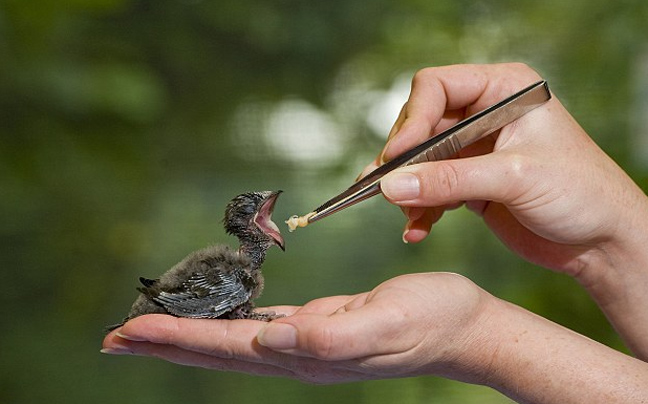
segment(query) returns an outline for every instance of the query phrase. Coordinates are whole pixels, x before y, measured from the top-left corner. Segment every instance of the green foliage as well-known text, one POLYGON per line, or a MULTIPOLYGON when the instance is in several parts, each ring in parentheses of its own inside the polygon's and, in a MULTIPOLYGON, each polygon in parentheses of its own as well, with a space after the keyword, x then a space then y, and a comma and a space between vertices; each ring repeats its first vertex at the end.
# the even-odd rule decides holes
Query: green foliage
MULTIPOLYGON (((428 377, 319 387, 289 381, 187 368, 150 359, 106 357, 98 352, 104 326, 123 317, 134 297, 137 276, 155 277, 191 251, 213 242, 233 242, 224 235, 219 220, 229 198, 246 190, 284 189, 275 216, 278 222, 292 214, 306 212, 346 186, 381 147, 385 135, 367 122, 367 117, 397 81, 426 66, 456 63, 523 61, 537 68, 590 134, 646 188, 648 163, 635 155, 632 146, 648 128, 636 125, 637 105, 646 105, 646 93, 635 89, 645 75, 647 3, 643 0, 518 2, 331 0, 323 2, 242 0, 234 2, 187 0, 7 0, 0 5, 0 257, 3 268, 0 401, 8 403, 57 402, 75 403, 106 402, 170 403, 175 402, 303 402, 502 403, 510 401, 487 389, 428 377), (316 140, 332 146, 328 153, 313 151, 316 140)), ((506 250, 474 216, 463 210, 449 213, 422 245, 407 246, 400 243, 401 213, 378 198, 292 235, 287 234, 287 253, 271 252, 265 267, 267 287, 260 304, 299 304, 323 295, 359 293, 403 272, 452 271, 462 273, 493 293, 621 350, 618 338, 586 294, 568 278, 526 264, 506 250)))

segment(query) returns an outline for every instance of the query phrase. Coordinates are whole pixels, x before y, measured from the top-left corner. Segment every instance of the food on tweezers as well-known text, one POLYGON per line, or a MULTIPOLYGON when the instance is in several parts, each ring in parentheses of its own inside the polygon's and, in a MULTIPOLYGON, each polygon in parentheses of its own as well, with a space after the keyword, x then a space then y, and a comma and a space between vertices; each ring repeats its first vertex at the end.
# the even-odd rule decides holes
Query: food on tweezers
POLYGON ((303 216, 294 215, 292 216, 287 220, 285 222, 288 226, 289 227, 289 231, 292 232, 298 227, 305 227, 309 224, 308 219, 314 215, 315 215, 315 212, 311 212, 303 216))

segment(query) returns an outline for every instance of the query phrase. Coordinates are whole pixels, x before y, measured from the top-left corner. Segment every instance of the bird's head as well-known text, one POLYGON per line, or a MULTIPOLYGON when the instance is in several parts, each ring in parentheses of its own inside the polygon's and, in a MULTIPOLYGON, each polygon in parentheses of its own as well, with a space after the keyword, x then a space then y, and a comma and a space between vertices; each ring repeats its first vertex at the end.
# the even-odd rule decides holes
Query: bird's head
POLYGON ((237 196, 230 201, 226 207, 224 221, 224 226, 227 233, 237 236, 242 243, 254 243, 262 247, 268 248, 273 245, 277 245, 283 250, 285 250, 284 241, 277 226, 271 218, 276 200, 282 191, 260 191, 245 193, 237 196))

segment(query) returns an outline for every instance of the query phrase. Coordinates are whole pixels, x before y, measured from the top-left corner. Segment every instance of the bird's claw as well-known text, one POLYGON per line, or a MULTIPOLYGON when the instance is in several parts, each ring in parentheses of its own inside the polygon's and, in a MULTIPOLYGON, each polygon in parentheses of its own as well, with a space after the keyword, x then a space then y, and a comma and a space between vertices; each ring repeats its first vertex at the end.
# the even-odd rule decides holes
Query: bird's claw
POLYGON ((277 314, 277 313, 273 311, 269 311, 259 312, 254 311, 250 313, 248 318, 250 319, 268 322, 279 318, 285 317, 285 315, 283 314, 277 314))

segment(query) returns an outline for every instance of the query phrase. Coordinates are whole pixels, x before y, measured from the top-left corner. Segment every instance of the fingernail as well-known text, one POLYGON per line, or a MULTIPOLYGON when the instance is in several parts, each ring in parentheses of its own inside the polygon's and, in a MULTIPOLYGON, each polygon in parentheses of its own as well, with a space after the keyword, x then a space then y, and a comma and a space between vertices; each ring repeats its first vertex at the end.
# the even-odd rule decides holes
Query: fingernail
POLYGON ((117 355, 133 355, 134 353, 130 350, 123 347, 115 347, 111 348, 104 348, 99 351, 104 354, 117 355))
POLYGON ((395 137, 389 138, 385 145, 380 156, 381 165, 384 164, 397 156, 390 150, 393 148, 391 145, 393 143, 393 139, 395 139, 395 137))
POLYGON ((297 329, 292 325, 284 323, 270 323, 260 331, 257 337, 259 344, 269 348, 279 350, 292 349, 297 347, 297 329))
POLYGON ((389 144, 390 142, 388 141, 380 155, 380 159, 379 157, 380 163, 381 165, 385 164, 387 161, 386 157, 385 157, 389 148, 389 144))
POLYGON ((407 239, 407 234, 409 233, 411 224, 411 221, 408 221, 405 227, 404 231, 402 235, 402 240, 405 244, 409 244, 409 242, 407 239))
POLYGON ((146 341, 145 339, 139 338, 134 337, 123 333, 120 331, 118 331, 115 335, 123 339, 131 341, 142 342, 146 341))
POLYGON ((364 169, 358 176, 355 181, 356 182, 360 181, 363 178, 368 174, 370 173, 378 167, 379 166, 374 163, 372 163, 367 166, 364 169))
POLYGON ((416 199, 420 193, 420 183, 418 177, 411 173, 400 173, 393 173, 386 176, 381 180, 381 189, 383 194, 389 199, 396 202, 401 202, 416 199))

